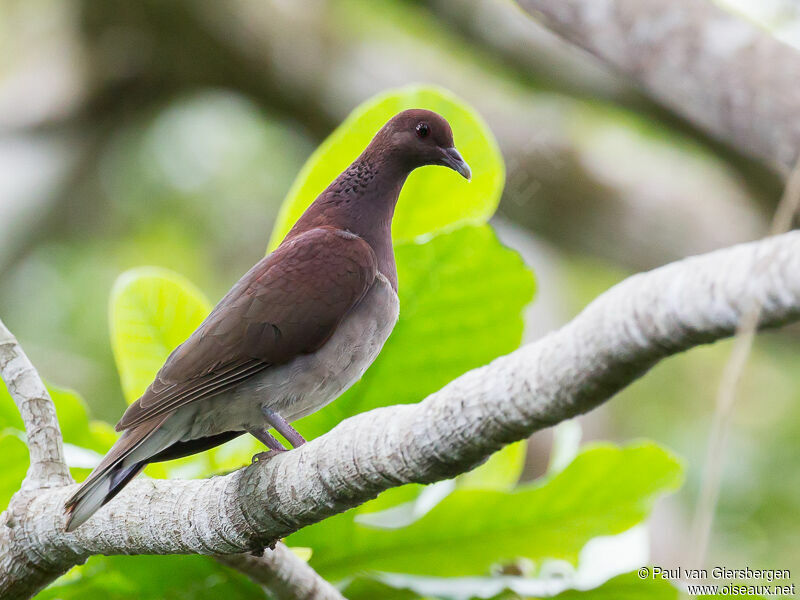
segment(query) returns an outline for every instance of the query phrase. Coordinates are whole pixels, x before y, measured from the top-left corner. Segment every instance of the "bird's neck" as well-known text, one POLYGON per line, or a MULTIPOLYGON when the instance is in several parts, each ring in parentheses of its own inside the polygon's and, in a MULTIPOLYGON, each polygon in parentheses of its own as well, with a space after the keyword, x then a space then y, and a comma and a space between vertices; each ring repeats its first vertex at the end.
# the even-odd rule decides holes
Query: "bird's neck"
POLYGON ((336 227, 354 233, 369 243, 376 255, 379 270, 397 290, 397 277, 391 237, 391 224, 399 194, 408 175, 408 170, 381 153, 370 153, 369 148, 348 167, 312 204, 297 222, 287 238, 307 230, 324 225, 336 227))

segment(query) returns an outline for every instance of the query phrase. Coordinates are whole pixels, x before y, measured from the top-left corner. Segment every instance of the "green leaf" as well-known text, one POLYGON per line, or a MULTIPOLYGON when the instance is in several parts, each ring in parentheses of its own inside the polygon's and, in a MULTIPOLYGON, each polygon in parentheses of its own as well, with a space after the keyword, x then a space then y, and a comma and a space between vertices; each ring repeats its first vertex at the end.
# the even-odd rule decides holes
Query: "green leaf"
POLYGON ((418 600, 422 597, 413 591, 406 589, 393 587, 383 582, 373 578, 365 577, 358 577, 349 583, 342 591, 345 596, 348 600, 373 600, 377 599, 386 600, 418 600))
MULTIPOLYGON (((345 587, 344 592, 349 600, 370 600, 374 598, 395 598, 405 600, 416 600, 422 598, 419 589, 436 590, 437 597, 467 599, 478 583, 484 591, 487 584, 495 583, 495 589, 509 585, 507 580, 488 578, 443 578, 385 577, 377 575, 373 577, 362 576, 355 579, 345 587)), ((665 580, 649 579, 643 580, 634 572, 614 577, 596 588, 585 590, 568 590, 548 598, 555 600, 678 600, 678 590, 665 580)), ((490 598, 493 600, 519 600, 520 596, 507 588, 490 598)), ((518 588, 524 588, 525 580, 520 578, 518 588)), ((544 600, 540 597, 533 598, 528 597, 527 600, 544 600)), ((474 598, 486 598, 485 594, 474 598)))
POLYGON ((613 578, 597 588, 585 591, 569 590, 561 593, 553 597, 554 600, 678 600, 678 590, 667 581, 652 579, 641 580, 635 572, 621 575, 613 578))
POLYGON ((105 422, 90 419, 87 405, 81 396, 74 391, 49 385, 48 390, 55 406, 64 442, 65 457, 75 480, 80 482, 87 477, 91 470, 88 465, 81 465, 78 457, 83 459, 87 449, 95 453, 95 455, 89 454, 88 458, 98 460, 111 447, 118 437, 112 426, 105 422))
POLYGON ((641 521, 648 513, 656 497, 679 486, 683 472, 679 461, 665 450, 651 442, 619 448, 609 445, 595 446, 583 451, 565 470, 541 482, 521 487, 513 492, 457 489, 421 519, 405 528, 394 530, 376 530, 352 523, 353 510, 302 530, 290 537, 291 545, 311 546, 315 550, 310 564, 325 577, 337 580, 362 571, 380 570, 424 575, 457 576, 487 573, 491 565, 521 557, 530 559, 555 558, 576 561, 579 550, 593 537, 620 533, 641 521))
POLYGON ((0 451, 3 467, 0 471, 0 511, 5 509, 14 493, 18 491, 27 471, 29 463, 29 456, 27 446, 20 436, 9 430, 5 432, 0 432, 0 451))
MULTIPOLYGON (((65 446, 65 454, 74 478, 79 481, 89 473, 89 469, 76 467, 74 457, 78 454, 86 454, 83 450, 89 450, 99 454, 104 454, 118 437, 111 426, 104 422, 90 420, 87 406, 81 397, 74 391, 48 384, 46 387, 55 406, 65 446)), ((24 425, 14 402, 6 388, 3 385, 0 389, 0 432, 5 432, 19 441, 24 446, 24 425)), ((17 489, 22 479, 21 475, 16 482, 17 489)), ((25 451, 25 464, 27 464, 27 451, 25 451)), ((96 458, 90 454, 88 458, 96 458)), ((16 470, 12 478, 16 478, 16 470)))
MULTIPOLYGON (((55 406, 63 439, 67 443, 91 449, 100 452, 105 451, 108 447, 103 439, 103 424, 99 422, 93 422, 89 419, 87 406, 81 397, 74 391, 49 384, 45 385, 55 406)), ((5 386, 0 386, 0 429, 13 429, 20 432, 24 432, 24 425, 14 402, 5 386)))
POLYGON ((483 464, 469 472, 458 477, 457 482, 458 487, 466 489, 505 490, 512 490, 518 482, 524 468, 527 446, 525 440, 513 444, 509 444, 494 454, 483 464))
POLYGON ((65 443, 92 450, 99 453, 105 453, 116 439, 117 435, 111 426, 104 422, 90 420, 87 405, 81 396, 75 391, 48 385, 47 387, 55 406, 63 438, 65 443))
POLYGON ((298 427, 307 438, 319 436, 347 417, 380 406, 416 402, 442 387, 456 377, 518 347, 521 340, 523 325, 522 311, 534 294, 533 276, 516 253, 502 246, 489 226, 466 227, 445 235, 438 236, 424 244, 405 244, 395 248, 399 278, 400 314, 398 323, 378 358, 354 387, 324 409, 300 421, 298 427))
POLYGON ((481 224, 486 222, 496 209, 502 191, 505 174, 502 158, 493 135, 477 113, 462 101, 445 90, 428 86, 410 86, 386 92, 370 99, 355 109, 350 115, 322 144, 312 155, 301 170, 281 208, 269 245, 273 250, 307 207, 365 148, 378 130, 395 114, 409 108, 425 108, 438 112, 451 123, 456 145, 473 170, 472 182, 468 182, 451 170, 440 167, 426 167, 414 171, 404 185, 393 221, 393 236, 396 243, 408 242, 424 235, 453 229, 466 224, 481 224))
MULTIPOLYGON (((431 491, 431 487, 418 484, 410 484, 386 490, 375 499, 360 506, 358 512, 360 521, 369 525, 395 528, 417 520, 455 488, 511 491, 517 484, 524 466, 527 445, 524 440, 504 447, 493 455, 483 464, 469 472, 455 478, 455 485, 449 486, 433 495, 419 496, 425 490, 431 491)), ((439 482, 443 484, 451 482, 439 482)))
POLYGON ((0 431, 9 428, 24 432, 24 425, 15 402, 8 391, 4 383, 0 379, 0 431))
POLYGON ((215 600, 222 598, 229 600, 248 600, 262 599, 266 597, 263 591, 245 577, 207 557, 174 555, 170 556, 117 556, 109 557, 97 556, 90 558, 87 564, 74 569, 37 595, 37 600, 82 600, 92 598, 108 600, 215 600))
POLYGON ((142 267, 127 271, 118 278, 112 291, 110 309, 110 320, 112 347, 121 379, 124 394, 129 404, 137 400, 149 385, 171 351, 186 339, 210 312, 211 306, 203 294, 186 278, 168 270, 154 267, 142 267))

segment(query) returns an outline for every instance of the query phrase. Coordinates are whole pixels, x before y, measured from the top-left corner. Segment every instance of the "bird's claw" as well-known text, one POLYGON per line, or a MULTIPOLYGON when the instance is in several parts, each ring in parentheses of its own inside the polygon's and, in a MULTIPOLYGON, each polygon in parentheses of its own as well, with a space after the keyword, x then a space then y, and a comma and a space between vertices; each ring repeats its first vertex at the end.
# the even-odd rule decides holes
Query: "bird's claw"
POLYGON ((252 456, 251 464, 255 464, 257 462, 262 462, 268 460, 281 453, 287 450, 283 450, 272 449, 265 452, 261 452, 256 454, 252 456))
POLYGON ((279 540, 274 540, 266 546, 256 549, 250 551, 251 556, 258 557, 263 557, 266 550, 274 551, 279 540))

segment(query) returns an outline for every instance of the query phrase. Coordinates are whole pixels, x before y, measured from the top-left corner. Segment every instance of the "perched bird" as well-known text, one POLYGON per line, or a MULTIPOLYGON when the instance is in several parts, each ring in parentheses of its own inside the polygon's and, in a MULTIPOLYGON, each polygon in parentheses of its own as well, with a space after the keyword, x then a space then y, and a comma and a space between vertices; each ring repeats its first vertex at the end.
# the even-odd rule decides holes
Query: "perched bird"
POLYGON ((274 452, 286 450, 268 430, 272 426, 295 448, 305 441, 289 423, 324 407, 360 378, 382 349, 398 318, 397 277, 391 237, 391 222, 401 189, 410 171, 425 165, 445 165, 470 180, 471 171, 454 146, 451 127, 443 117, 431 111, 417 109, 401 112, 386 123, 359 157, 322 192, 299 219, 276 250, 258 262, 226 294, 196 331, 171 354, 143 395, 129 407, 116 427, 121 437, 66 504, 68 532, 74 530, 111 499, 150 462, 168 460, 204 451, 248 432, 274 452))

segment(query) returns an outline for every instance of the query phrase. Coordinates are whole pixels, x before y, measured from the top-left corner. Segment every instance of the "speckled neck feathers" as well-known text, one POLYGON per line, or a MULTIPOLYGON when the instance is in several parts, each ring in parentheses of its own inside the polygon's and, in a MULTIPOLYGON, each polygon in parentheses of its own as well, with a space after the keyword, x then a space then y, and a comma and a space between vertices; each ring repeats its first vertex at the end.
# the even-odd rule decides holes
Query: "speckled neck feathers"
POLYGON ((319 226, 332 226, 358 235, 371 246, 378 260, 378 268, 397 291, 397 277, 391 237, 391 222, 400 192, 410 170, 403 164, 401 159, 387 150, 381 140, 376 139, 312 204, 301 217, 287 236, 287 240, 299 234, 319 226))

